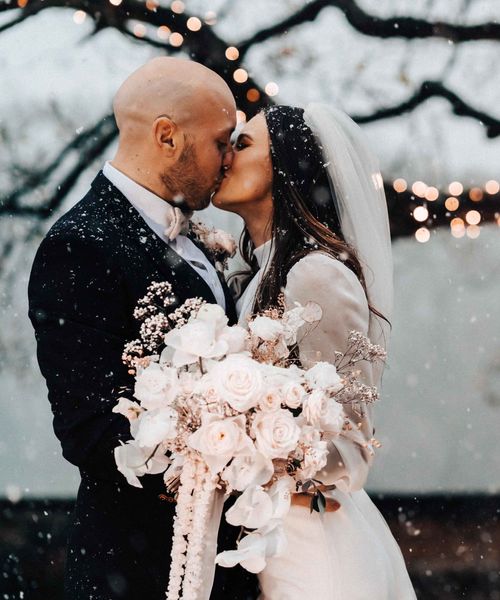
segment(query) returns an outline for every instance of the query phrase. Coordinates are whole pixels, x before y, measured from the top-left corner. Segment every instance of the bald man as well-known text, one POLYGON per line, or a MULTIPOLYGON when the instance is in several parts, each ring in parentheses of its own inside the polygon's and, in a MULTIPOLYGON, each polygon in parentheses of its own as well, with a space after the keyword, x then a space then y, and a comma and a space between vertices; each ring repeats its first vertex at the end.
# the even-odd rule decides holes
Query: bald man
MULTIPOLYGON (((234 305, 227 288, 203 250, 188 234, 188 213, 206 207, 232 160, 230 135, 235 126, 235 102, 227 85, 218 75, 198 63, 166 57, 154 59, 134 72, 120 87, 113 102, 119 133, 118 153, 95 178, 87 195, 52 227, 41 244, 34 261, 29 286, 29 314, 35 330, 39 365, 48 387, 55 433, 61 442, 63 456, 80 469, 81 479, 69 538, 65 580, 65 600, 164 600, 168 579, 174 509, 172 499, 166 498, 162 475, 142 477, 143 489, 129 486, 114 464, 113 449, 131 436, 127 420, 111 411, 120 395, 131 394, 133 380, 120 360, 124 344, 139 337, 139 323, 132 317, 136 303, 153 281, 170 281, 179 305, 192 296, 223 306, 232 323, 236 320, 234 305)), ((256 579, 240 569, 217 569, 211 600, 256 598, 256 579)), ((234 548, 237 532, 222 523, 218 549, 234 548)))

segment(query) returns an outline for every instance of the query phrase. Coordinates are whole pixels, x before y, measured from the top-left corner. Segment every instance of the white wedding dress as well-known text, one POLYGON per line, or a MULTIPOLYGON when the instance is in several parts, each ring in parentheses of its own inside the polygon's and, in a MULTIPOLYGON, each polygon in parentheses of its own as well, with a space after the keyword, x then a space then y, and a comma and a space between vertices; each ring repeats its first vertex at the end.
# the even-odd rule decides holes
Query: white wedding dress
MULTIPOLYGON (((283 555, 268 560, 265 570, 259 574, 261 593, 260 600, 303 600, 308 597, 317 600, 412 600, 416 598, 401 552, 383 517, 363 489, 373 457, 370 441, 373 435, 372 408, 368 406, 367 415, 361 422, 352 411, 349 415, 353 428, 348 434, 329 442, 329 464, 318 477, 325 484, 336 484, 337 488, 327 494, 342 504, 339 510, 320 515, 302 506, 292 505, 284 525, 288 543, 283 555)), ((345 349, 349 331, 356 330, 368 335, 369 311, 365 293, 355 274, 341 262, 323 253, 313 252, 296 263, 289 272, 285 292, 287 306, 314 301, 321 306, 324 315, 317 328, 300 343, 300 358, 306 366, 318 360, 333 361, 334 351, 345 349)), ((240 325, 245 326, 251 313, 256 291, 270 257, 272 243, 268 242, 254 251, 260 268, 237 303, 240 325)), ((365 383, 379 386, 382 368, 367 362, 362 369, 365 383)))

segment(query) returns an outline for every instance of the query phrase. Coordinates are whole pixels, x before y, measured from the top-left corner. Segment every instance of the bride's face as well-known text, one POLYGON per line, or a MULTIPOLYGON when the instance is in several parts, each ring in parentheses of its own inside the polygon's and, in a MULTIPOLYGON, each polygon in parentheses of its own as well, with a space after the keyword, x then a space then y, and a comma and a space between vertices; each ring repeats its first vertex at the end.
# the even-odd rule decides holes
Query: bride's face
POLYGON ((219 208, 243 215, 260 205, 272 206, 272 181, 273 177, 269 136, 265 118, 262 114, 258 114, 243 126, 233 146, 234 152, 232 163, 230 168, 226 173, 218 190, 212 199, 213 204, 219 208))

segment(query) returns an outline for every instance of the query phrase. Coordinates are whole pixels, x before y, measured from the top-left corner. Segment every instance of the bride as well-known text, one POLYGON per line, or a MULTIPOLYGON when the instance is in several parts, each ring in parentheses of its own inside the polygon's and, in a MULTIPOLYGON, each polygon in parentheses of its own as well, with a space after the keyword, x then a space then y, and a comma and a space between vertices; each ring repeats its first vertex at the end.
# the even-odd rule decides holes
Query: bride
MULTIPOLYGON (((326 106, 314 104, 305 109, 282 106, 268 108, 249 121, 240 132, 234 147, 233 162, 213 200, 214 206, 240 215, 245 223, 241 253, 251 269, 246 287, 238 302, 240 324, 246 324, 248 316, 277 304, 278 297, 283 291, 287 305, 313 301, 322 306, 323 316, 318 327, 299 344, 300 360, 306 366, 317 360, 333 360, 335 350, 344 351, 349 331, 355 330, 369 336, 372 342, 387 347, 392 303, 392 261, 386 203, 377 162, 367 147, 360 129, 344 113, 326 106)), ((383 518, 363 489, 373 457, 374 433, 371 407, 363 417, 346 407, 349 419, 347 431, 329 442, 329 459, 325 470, 318 474, 328 499, 326 514, 310 513, 308 498, 301 494, 293 495, 291 509, 285 521, 288 548, 282 555, 269 559, 259 578, 262 600, 303 600, 305 596, 319 600, 415 600, 415 595, 399 548, 383 518)), ((363 380, 370 385, 379 385, 383 368, 367 362, 362 369, 363 380)))

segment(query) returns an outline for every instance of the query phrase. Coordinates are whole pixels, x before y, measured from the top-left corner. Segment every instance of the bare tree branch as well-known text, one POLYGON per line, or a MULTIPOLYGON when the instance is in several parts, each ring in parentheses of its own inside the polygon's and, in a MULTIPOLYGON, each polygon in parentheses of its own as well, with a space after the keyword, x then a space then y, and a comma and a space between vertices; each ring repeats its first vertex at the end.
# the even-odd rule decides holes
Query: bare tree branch
POLYGON ((322 10, 331 6, 341 10, 352 27, 361 33, 374 37, 387 38, 419 39, 426 38, 443 38, 456 43, 478 40, 500 40, 500 23, 493 22, 476 25, 458 25, 442 22, 431 22, 421 19, 410 17, 397 17, 384 19, 369 14, 359 7, 354 0, 314 0, 295 13, 270 27, 260 30, 246 40, 236 44, 242 58, 252 46, 280 34, 287 32, 294 27, 307 22, 314 21, 322 10))
POLYGON ((370 115, 353 115, 352 117, 357 123, 361 124, 389 118, 401 115, 414 109, 432 97, 441 97, 446 99, 451 103, 454 113, 459 116, 467 116, 476 119, 486 127, 486 132, 488 137, 493 138, 500 135, 500 120, 496 119, 486 113, 477 110, 471 107, 456 94, 448 89, 441 82, 425 81, 417 92, 409 99, 399 104, 389 108, 381 109, 370 115))

